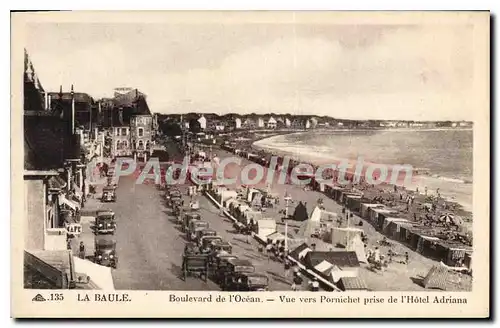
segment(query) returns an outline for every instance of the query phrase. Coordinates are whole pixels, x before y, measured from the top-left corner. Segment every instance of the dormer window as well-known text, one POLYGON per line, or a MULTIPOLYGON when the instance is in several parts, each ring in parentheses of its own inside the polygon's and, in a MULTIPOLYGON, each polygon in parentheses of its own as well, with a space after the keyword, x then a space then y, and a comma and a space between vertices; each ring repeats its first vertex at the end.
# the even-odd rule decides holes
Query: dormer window
POLYGON ((143 137, 144 135, 144 129, 142 128, 138 128, 138 137, 143 137))

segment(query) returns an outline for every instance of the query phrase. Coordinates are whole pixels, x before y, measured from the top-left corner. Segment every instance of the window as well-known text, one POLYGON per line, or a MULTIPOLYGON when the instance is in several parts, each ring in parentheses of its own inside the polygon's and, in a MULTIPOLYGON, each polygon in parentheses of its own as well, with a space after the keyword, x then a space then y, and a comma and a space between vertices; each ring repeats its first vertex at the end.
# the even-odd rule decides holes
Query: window
POLYGON ((120 130, 119 132, 120 129, 119 128, 115 128, 115 135, 118 136, 120 135, 120 130))
POLYGON ((144 150, 144 144, 142 140, 139 140, 137 145, 137 149, 140 150, 144 150))
POLYGON ((122 136, 126 136, 127 134, 127 128, 122 128, 121 130, 121 134, 122 136))
POLYGON ((144 129, 142 128, 138 128, 138 137, 143 137, 144 135, 144 129))

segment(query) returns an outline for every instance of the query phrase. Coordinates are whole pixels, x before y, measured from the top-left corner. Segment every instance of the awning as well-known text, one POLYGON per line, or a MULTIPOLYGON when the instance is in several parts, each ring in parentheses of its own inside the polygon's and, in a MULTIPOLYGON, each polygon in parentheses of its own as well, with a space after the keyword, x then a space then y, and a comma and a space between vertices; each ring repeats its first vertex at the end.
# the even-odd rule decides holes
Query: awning
POLYGON ((74 256, 73 258, 74 264, 74 269, 76 273, 85 274, 97 285, 99 289, 104 290, 115 290, 113 279, 110 268, 96 264, 90 261, 84 260, 74 256))
POLYGON ((69 207, 75 211, 80 209, 80 205, 78 203, 68 199, 65 196, 61 195, 59 199, 59 201, 61 205, 63 204, 69 207))

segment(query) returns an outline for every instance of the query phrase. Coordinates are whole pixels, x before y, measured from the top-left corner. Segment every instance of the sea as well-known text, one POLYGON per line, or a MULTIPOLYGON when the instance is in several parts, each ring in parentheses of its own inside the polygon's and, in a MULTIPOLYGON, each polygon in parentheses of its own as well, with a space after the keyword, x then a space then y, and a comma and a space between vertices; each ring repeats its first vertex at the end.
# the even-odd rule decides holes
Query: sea
POLYGON ((259 148, 266 149, 272 152, 290 156, 306 162, 322 164, 329 160, 335 161, 344 160, 355 161, 362 157, 364 162, 391 165, 412 165, 414 172, 411 185, 406 187, 413 190, 417 188, 422 193, 426 186, 429 194, 438 190, 442 196, 459 203, 467 210, 472 211, 473 153, 473 129, 437 129, 421 130, 399 129, 391 130, 309 131, 275 136, 257 141, 254 145, 259 148))

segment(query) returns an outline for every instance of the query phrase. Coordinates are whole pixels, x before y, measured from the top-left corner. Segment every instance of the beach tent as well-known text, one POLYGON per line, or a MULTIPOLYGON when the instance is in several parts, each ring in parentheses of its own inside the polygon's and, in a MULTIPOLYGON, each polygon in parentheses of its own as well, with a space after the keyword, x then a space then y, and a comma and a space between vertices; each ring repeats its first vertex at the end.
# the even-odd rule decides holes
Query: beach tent
POLYGON ((248 188, 246 194, 246 201, 251 202, 254 196, 254 194, 258 193, 259 191, 256 189, 252 188, 248 188))
POLYGON ((420 254, 425 255, 423 256, 435 258, 438 257, 438 250, 437 245, 440 240, 439 238, 430 236, 421 235, 418 241, 416 251, 420 254))
POLYGON ((294 248, 291 248, 289 244, 289 249, 291 249, 291 251, 289 254, 289 256, 296 260, 300 262, 303 262, 308 252, 311 252, 312 250, 305 242, 303 243, 294 248))
POLYGON ((444 266, 440 265, 434 265, 429 271, 425 278, 423 279, 422 284, 424 288, 433 289, 438 289, 446 291, 452 289, 456 289, 456 285, 460 285, 461 279, 460 274, 449 269, 444 266))
POLYGON ((328 252, 310 251, 305 256, 304 263, 307 268, 336 283, 343 277, 357 277, 360 265, 355 252, 349 251, 332 251, 328 252))
POLYGON ((374 207, 383 207, 383 205, 382 204, 374 203, 362 203, 361 205, 360 216, 365 219, 369 219, 370 211, 371 208, 374 207))
POLYGON ((252 207, 260 207, 262 206, 262 202, 263 194, 261 192, 257 192, 253 194, 253 197, 250 204, 251 204, 252 207))
POLYGON ((367 258, 365 250, 365 245, 362 240, 360 235, 355 235, 355 236, 349 243, 346 248, 347 251, 353 251, 355 252, 359 262, 363 263, 367 263, 367 258))
POLYGON ((360 236, 363 232, 363 230, 358 228, 350 227, 341 228, 337 227, 332 227, 331 230, 331 242, 333 246, 337 246, 338 245, 342 247, 347 247, 356 236, 360 236))
POLYGON ((309 216, 307 210, 306 205, 301 202, 299 202, 295 209, 293 216, 293 219, 297 221, 304 221, 308 220, 309 216))
POLYGON ((472 247, 465 245, 460 242, 448 240, 440 240, 437 247, 439 254, 439 258, 442 262, 448 266, 454 267, 467 266, 465 265, 467 254, 472 254, 472 247))
POLYGON ((312 212, 310 218, 308 219, 315 222, 319 222, 332 221, 336 220, 338 216, 336 213, 327 211, 320 208, 321 207, 316 206, 312 212))
POLYGON ((229 199, 233 199, 237 198, 237 194, 236 191, 232 190, 225 189, 227 190, 223 190, 221 194, 221 200, 224 201, 228 200, 229 199))
POLYGON ((350 194, 352 195, 347 195, 347 199, 346 204, 347 209, 348 209, 353 212, 359 213, 360 211, 362 195, 358 194, 350 194))
POLYGON ((274 219, 261 219, 257 221, 257 234, 261 237, 265 239, 268 236, 276 232, 277 231, 277 227, 276 222, 274 219))
POLYGON ((386 207, 382 207, 384 208, 372 208, 372 212, 374 213, 372 216, 372 221, 376 226, 378 229, 382 229, 386 217, 390 217, 394 215, 399 213, 393 209, 386 207))
POLYGON ((231 209, 235 203, 239 203, 238 202, 236 198, 231 198, 226 200, 224 205, 227 209, 231 209))
POLYGON ((397 224, 395 224, 399 222, 403 223, 407 223, 409 222, 407 219, 394 217, 386 217, 384 221, 382 229, 382 233, 392 238, 395 236, 395 232, 397 231, 397 224))

